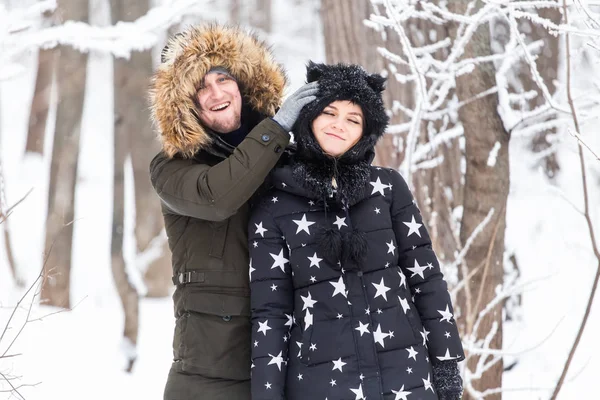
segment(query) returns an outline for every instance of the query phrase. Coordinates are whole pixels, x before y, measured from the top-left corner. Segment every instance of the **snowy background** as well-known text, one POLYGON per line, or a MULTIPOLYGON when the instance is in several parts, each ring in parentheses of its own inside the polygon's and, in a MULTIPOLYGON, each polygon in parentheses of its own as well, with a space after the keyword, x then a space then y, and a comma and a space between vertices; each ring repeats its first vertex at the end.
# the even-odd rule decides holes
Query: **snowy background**
MULTIPOLYGON (((10 351, 20 356, 0 360, 0 371, 20 378, 14 384, 23 386, 18 390, 27 400, 118 399, 161 399, 172 356, 171 345, 174 323, 171 298, 143 299, 140 305, 140 326, 137 361, 132 374, 123 372, 125 365, 122 346, 122 310, 110 270, 110 241, 112 202, 112 55, 90 52, 78 171, 71 296, 73 311, 56 313, 52 308, 35 305, 28 323, 10 351)), ((504 329, 505 367, 515 364, 504 376, 503 398, 511 400, 548 399, 562 369, 585 309, 597 263, 590 248, 590 239, 584 219, 577 210, 583 208, 582 192, 576 141, 564 131, 557 153, 562 170, 552 182, 532 162, 533 156, 526 138, 513 138, 510 143, 511 187, 507 210, 506 248, 515 251, 525 287, 517 319, 506 323, 504 329)), ((41 270, 50 158, 24 158, 29 108, 35 82, 36 53, 29 53, 19 60, 25 68, 10 80, 0 81, 0 152, 8 204, 13 204, 32 188, 32 192, 10 217, 13 249, 22 276, 31 283, 41 270)), ((274 2, 273 32, 267 39, 273 46, 276 57, 287 68, 291 82, 288 94, 303 83, 306 60, 325 61, 321 28, 314 9, 315 2, 292 2, 280 0, 274 2)), ((600 374, 600 300, 597 300, 559 399, 600 399, 596 383, 600 374)), ((14 287, 9 271, 4 247, 0 245, 0 333, 23 291, 14 287)), ((600 226, 600 162, 588 158, 592 209, 595 224, 600 226)), ((591 117, 582 128, 592 148, 600 150, 598 122, 591 117)), ((100 0, 94 0, 95 23, 106 23, 109 14, 100 0)), ((579 75, 577 79, 579 89, 584 91, 591 77, 579 75)), ((6 392, 7 386, 0 384, 0 399, 19 398, 6 392)), ((131 205, 126 215, 126 231, 132 233, 131 205)), ((17 315, 16 328, 26 315, 26 303, 17 315)), ((44 154, 51 155, 52 139, 47 136, 44 154)), ((217 9, 210 17, 223 21, 226 16, 217 9)))

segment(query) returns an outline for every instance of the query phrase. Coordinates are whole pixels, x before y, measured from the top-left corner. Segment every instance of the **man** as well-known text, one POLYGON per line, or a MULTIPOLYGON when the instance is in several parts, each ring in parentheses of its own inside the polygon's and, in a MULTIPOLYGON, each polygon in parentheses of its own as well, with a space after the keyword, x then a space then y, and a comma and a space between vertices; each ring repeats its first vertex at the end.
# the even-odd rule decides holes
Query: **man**
POLYGON ((304 86, 286 100, 277 113, 286 80, 284 72, 262 42, 236 28, 209 25, 192 28, 175 36, 163 51, 161 64, 153 79, 150 94, 153 116, 159 128, 163 149, 153 160, 150 167, 151 181, 160 199, 170 248, 176 289, 173 296, 176 322, 173 344, 174 361, 169 373, 164 396, 165 400, 209 399, 214 400, 250 399, 250 313, 248 280, 249 268, 247 237, 250 198, 261 185, 280 157, 289 141, 289 132, 303 106, 313 100, 318 88, 313 84, 304 86))

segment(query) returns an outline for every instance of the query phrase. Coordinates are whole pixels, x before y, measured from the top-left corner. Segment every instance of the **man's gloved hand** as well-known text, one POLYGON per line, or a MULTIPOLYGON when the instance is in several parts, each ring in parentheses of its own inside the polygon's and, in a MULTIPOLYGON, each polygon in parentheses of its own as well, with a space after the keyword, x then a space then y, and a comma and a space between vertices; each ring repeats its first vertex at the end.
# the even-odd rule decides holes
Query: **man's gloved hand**
POLYGON ((273 118, 282 128, 289 132, 294 124, 304 106, 316 99, 316 95, 318 91, 318 82, 316 81, 304 85, 286 99, 279 110, 273 118))
POLYGON ((456 360, 447 360, 432 364, 433 374, 433 386, 438 394, 439 400, 458 400, 462 399, 463 387, 462 381, 456 360))

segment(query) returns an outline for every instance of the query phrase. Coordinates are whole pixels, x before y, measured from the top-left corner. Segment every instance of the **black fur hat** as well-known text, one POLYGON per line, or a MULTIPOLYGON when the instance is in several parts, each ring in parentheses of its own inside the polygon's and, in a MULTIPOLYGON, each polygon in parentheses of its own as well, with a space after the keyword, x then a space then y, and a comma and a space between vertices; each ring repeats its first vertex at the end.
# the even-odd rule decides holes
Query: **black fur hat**
POLYGON ((294 175, 299 182, 305 182, 306 188, 320 197, 332 191, 330 178, 336 176, 340 200, 352 204, 362 195, 363 184, 369 179, 369 166, 374 156, 374 147, 378 139, 383 136, 389 120, 383 103, 382 92, 385 88, 385 78, 378 74, 368 74, 361 66, 352 64, 337 64, 333 65, 317 64, 311 61, 307 64, 307 82, 319 81, 318 98, 304 107, 293 128, 297 147, 296 157, 302 166, 297 167, 294 175), (321 113, 326 106, 337 100, 348 100, 360 106, 364 115, 363 135, 355 145, 340 157, 335 158, 325 154, 316 140, 312 131, 312 123, 321 113))
MULTIPOLYGON (((374 156, 374 147, 378 139, 383 136, 389 120, 383 103, 382 92, 385 88, 385 78, 378 74, 369 74, 359 65, 338 64, 334 65, 317 64, 311 61, 307 66, 307 82, 319 81, 319 89, 316 100, 305 106, 295 124, 293 130, 297 144, 297 149, 293 163, 293 178, 314 196, 326 202, 335 191, 335 200, 347 212, 349 207, 363 198, 370 178, 370 164, 374 156), (326 106, 337 100, 347 100, 361 107, 364 117, 363 135, 353 147, 339 157, 333 157, 325 154, 316 140, 312 131, 312 123, 321 113, 326 106), (332 177, 336 178, 337 188, 333 188, 332 177)), ((354 229, 342 236, 339 231, 325 226, 318 238, 323 255, 333 262, 342 261, 347 269, 357 269, 367 252, 367 244, 364 232, 354 229)))

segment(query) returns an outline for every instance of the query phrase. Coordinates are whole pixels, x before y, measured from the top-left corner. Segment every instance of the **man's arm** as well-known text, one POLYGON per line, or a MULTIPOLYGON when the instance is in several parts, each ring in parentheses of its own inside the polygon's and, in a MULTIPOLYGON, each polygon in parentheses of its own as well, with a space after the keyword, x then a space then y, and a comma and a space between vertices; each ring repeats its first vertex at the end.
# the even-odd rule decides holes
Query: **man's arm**
POLYGON ((289 141, 289 134, 277 123, 268 117, 257 125, 237 147, 230 156, 218 164, 211 166, 184 159, 169 159, 161 153, 151 162, 150 169, 151 182, 163 203, 174 213, 212 221, 225 220, 235 213, 257 190, 280 157, 289 141))

